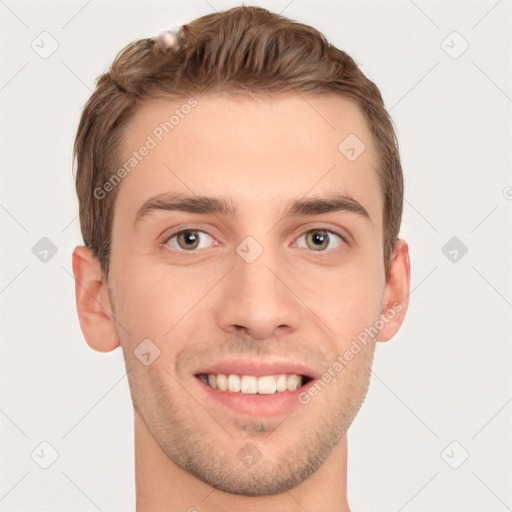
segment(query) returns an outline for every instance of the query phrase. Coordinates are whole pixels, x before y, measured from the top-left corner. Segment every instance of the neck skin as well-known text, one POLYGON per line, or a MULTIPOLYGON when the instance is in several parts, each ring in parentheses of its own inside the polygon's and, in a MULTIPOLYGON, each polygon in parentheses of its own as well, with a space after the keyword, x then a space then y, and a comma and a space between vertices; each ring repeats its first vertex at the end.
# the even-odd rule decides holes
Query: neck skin
POLYGON ((177 466, 160 448, 139 413, 135 409, 134 414, 136 506, 136 512, 231 512, 235 510, 251 511, 282 512, 350 512, 347 501, 347 436, 342 437, 329 456, 316 472, 298 486, 281 495, 250 497, 230 494, 214 489, 177 466))

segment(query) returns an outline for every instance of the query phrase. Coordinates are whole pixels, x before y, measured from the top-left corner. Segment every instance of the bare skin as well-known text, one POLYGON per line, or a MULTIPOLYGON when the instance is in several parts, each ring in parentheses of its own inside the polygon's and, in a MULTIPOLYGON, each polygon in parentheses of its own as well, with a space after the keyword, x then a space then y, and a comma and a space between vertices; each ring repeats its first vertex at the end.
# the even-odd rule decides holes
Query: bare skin
MULTIPOLYGON (((392 256, 389 274, 386 280, 383 257, 383 199, 376 170, 377 155, 363 116, 349 100, 338 96, 301 96, 290 92, 271 98, 198 96, 196 105, 122 180, 115 200, 109 279, 103 275, 98 261, 87 247, 78 246, 73 254, 78 316, 85 339, 92 348, 105 353, 121 346, 125 359, 134 411, 137 511, 287 511, 349 512, 347 497, 347 432, 367 393, 376 341, 387 341, 397 333, 406 315, 410 285, 410 267, 407 242, 400 239, 392 256), (278 408, 271 414, 254 414, 236 409, 210 397, 214 392, 195 376, 213 362, 230 358, 258 363, 280 361, 303 364, 318 382, 364 330, 395 309, 360 349, 305 405, 297 400, 285 414, 278 408), (136 220, 138 209, 151 197, 172 193, 223 198, 236 208, 238 216, 155 209, 136 220), (349 197, 367 211, 368 216, 344 209, 310 215, 282 216, 291 201, 310 198, 324 198, 335 193, 349 197), (352 162, 337 147, 350 134, 356 134, 367 148, 352 162), (133 352, 147 338, 161 353, 146 367, 133 352), (263 251, 250 263, 235 249, 250 235, 263 251), (243 457, 249 443, 258 462, 248 466, 243 457)), ((123 145, 123 161, 142 146, 155 128, 187 100, 157 100, 143 105, 131 120, 123 145)), ((241 245, 254 254, 257 246, 241 245)))

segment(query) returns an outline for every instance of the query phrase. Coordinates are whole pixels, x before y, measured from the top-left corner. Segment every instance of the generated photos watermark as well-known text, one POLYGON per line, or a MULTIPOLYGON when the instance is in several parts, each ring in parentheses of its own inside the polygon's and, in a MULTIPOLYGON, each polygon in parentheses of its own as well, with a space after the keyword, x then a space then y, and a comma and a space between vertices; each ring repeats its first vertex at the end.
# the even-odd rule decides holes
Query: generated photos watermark
POLYGON ((339 354, 336 361, 330 366, 314 384, 298 395, 298 400, 301 404, 306 405, 310 403, 311 399, 318 395, 319 392, 324 389, 349 362, 362 350, 363 346, 366 346, 369 340, 377 336, 378 332, 403 309, 403 305, 399 302, 395 302, 392 307, 385 312, 372 326, 366 328, 358 334, 357 338, 352 341, 350 346, 343 354, 339 354))

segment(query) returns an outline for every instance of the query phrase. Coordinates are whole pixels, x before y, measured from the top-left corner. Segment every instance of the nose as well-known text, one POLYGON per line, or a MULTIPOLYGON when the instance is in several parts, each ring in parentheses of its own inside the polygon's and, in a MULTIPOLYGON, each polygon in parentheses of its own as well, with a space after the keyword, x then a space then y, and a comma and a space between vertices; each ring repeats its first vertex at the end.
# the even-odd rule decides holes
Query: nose
POLYGON ((300 324, 302 313, 300 300, 294 292, 290 277, 275 257, 264 251, 255 262, 249 263, 235 255, 234 266, 223 281, 223 287, 218 299, 216 315, 219 326, 226 332, 231 334, 240 331, 256 340, 260 340, 289 333, 297 329, 300 324))

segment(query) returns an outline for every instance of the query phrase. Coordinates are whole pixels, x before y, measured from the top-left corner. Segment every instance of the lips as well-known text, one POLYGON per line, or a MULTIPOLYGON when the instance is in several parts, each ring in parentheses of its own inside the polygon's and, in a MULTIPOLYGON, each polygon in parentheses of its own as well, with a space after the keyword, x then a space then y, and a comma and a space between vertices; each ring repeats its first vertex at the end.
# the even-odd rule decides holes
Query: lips
POLYGON ((261 418, 281 417, 289 415, 293 410, 305 405, 299 400, 301 393, 307 393, 309 387, 313 386, 316 381, 313 377, 315 373, 312 369, 302 364, 282 362, 284 361, 261 364, 254 362, 232 362, 223 361, 203 367, 199 373, 194 375, 195 386, 200 400, 204 401, 207 409, 211 407, 219 408, 220 413, 238 416, 241 414, 261 418), (240 388, 233 389, 233 383, 228 383, 229 389, 226 389, 226 379, 239 380, 240 388), (279 376, 274 387, 269 387, 269 382, 277 372, 279 376), (288 382, 285 390, 281 386, 283 377, 291 379, 292 383, 288 382), (224 382, 223 389, 219 389, 218 385, 212 386, 215 382, 220 385, 219 376, 223 378, 224 382), (208 372, 208 380, 204 379, 207 374, 202 372, 208 372))

